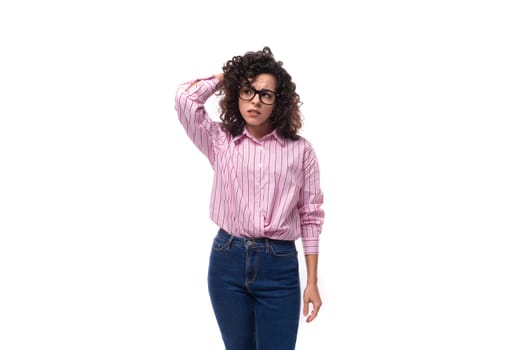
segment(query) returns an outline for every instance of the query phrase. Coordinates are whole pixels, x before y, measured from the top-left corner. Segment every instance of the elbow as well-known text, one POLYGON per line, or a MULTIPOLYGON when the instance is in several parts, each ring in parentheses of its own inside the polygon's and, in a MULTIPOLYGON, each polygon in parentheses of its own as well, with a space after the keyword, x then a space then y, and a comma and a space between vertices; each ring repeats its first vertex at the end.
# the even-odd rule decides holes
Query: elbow
POLYGON ((185 103, 184 101, 186 100, 185 96, 184 89, 180 88, 176 90, 175 97, 175 109, 178 113, 179 112, 181 111, 183 106, 185 103))

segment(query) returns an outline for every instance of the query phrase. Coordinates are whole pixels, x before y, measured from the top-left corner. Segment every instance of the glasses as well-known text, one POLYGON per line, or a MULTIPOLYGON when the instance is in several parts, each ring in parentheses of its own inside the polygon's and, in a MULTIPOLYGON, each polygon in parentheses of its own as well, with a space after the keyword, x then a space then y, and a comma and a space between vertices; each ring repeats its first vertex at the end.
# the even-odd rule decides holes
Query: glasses
POLYGON ((274 104, 277 96, 276 92, 266 89, 258 90, 250 86, 242 86, 239 92, 239 98, 246 101, 250 101, 254 98, 256 94, 259 95, 259 99, 263 104, 270 105, 274 104))

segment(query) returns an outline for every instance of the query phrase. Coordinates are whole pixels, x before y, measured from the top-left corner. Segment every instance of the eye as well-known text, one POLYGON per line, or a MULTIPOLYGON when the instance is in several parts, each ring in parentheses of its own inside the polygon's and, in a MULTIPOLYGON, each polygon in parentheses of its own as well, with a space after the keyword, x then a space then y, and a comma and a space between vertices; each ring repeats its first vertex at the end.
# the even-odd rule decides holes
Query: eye
POLYGON ((263 91, 261 93, 262 97, 267 99, 271 99, 272 97, 273 96, 271 92, 263 91))
POLYGON ((240 91, 243 94, 251 94, 253 89, 249 87, 245 86, 246 87, 242 87, 240 91))

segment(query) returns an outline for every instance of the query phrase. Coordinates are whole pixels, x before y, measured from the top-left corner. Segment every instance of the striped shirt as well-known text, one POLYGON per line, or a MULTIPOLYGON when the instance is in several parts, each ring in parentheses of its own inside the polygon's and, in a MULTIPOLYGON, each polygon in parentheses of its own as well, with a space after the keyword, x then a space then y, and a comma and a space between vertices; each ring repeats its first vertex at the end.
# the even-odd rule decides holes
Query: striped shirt
POLYGON ((235 237, 263 237, 282 240, 294 240, 301 238, 305 254, 319 254, 319 237, 324 219, 324 212, 321 208, 323 201, 323 194, 320 188, 319 167, 316 155, 310 143, 302 137, 295 141, 279 137, 275 131, 258 140, 245 129, 241 135, 233 137, 226 131, 222 129, 220 122, 212 121, 204 106, 207 99, 215 92, 218 81, 215 76, 185 83, 179 86, 176 93, 175 106, 180 121, 191 140, 208 159, 214 171, 214 175, 209 214, 212 221, 235 237))

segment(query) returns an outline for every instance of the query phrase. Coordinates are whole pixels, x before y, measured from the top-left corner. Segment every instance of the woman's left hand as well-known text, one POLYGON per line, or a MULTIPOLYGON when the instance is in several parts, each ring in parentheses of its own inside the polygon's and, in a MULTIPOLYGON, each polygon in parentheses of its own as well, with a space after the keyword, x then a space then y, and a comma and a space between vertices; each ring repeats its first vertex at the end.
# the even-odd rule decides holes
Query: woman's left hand
POLYGON ((311 285, 307 285, 304 291, 303 296, 303 314, 305 317, 307 316, 306 322, 311 322, 316 318, 320 308, 322 304, 322 302, 319 291, 318 286, 313 284, 311 285), (312 309, 310 311, 310 304, 312 305, 312 309))

